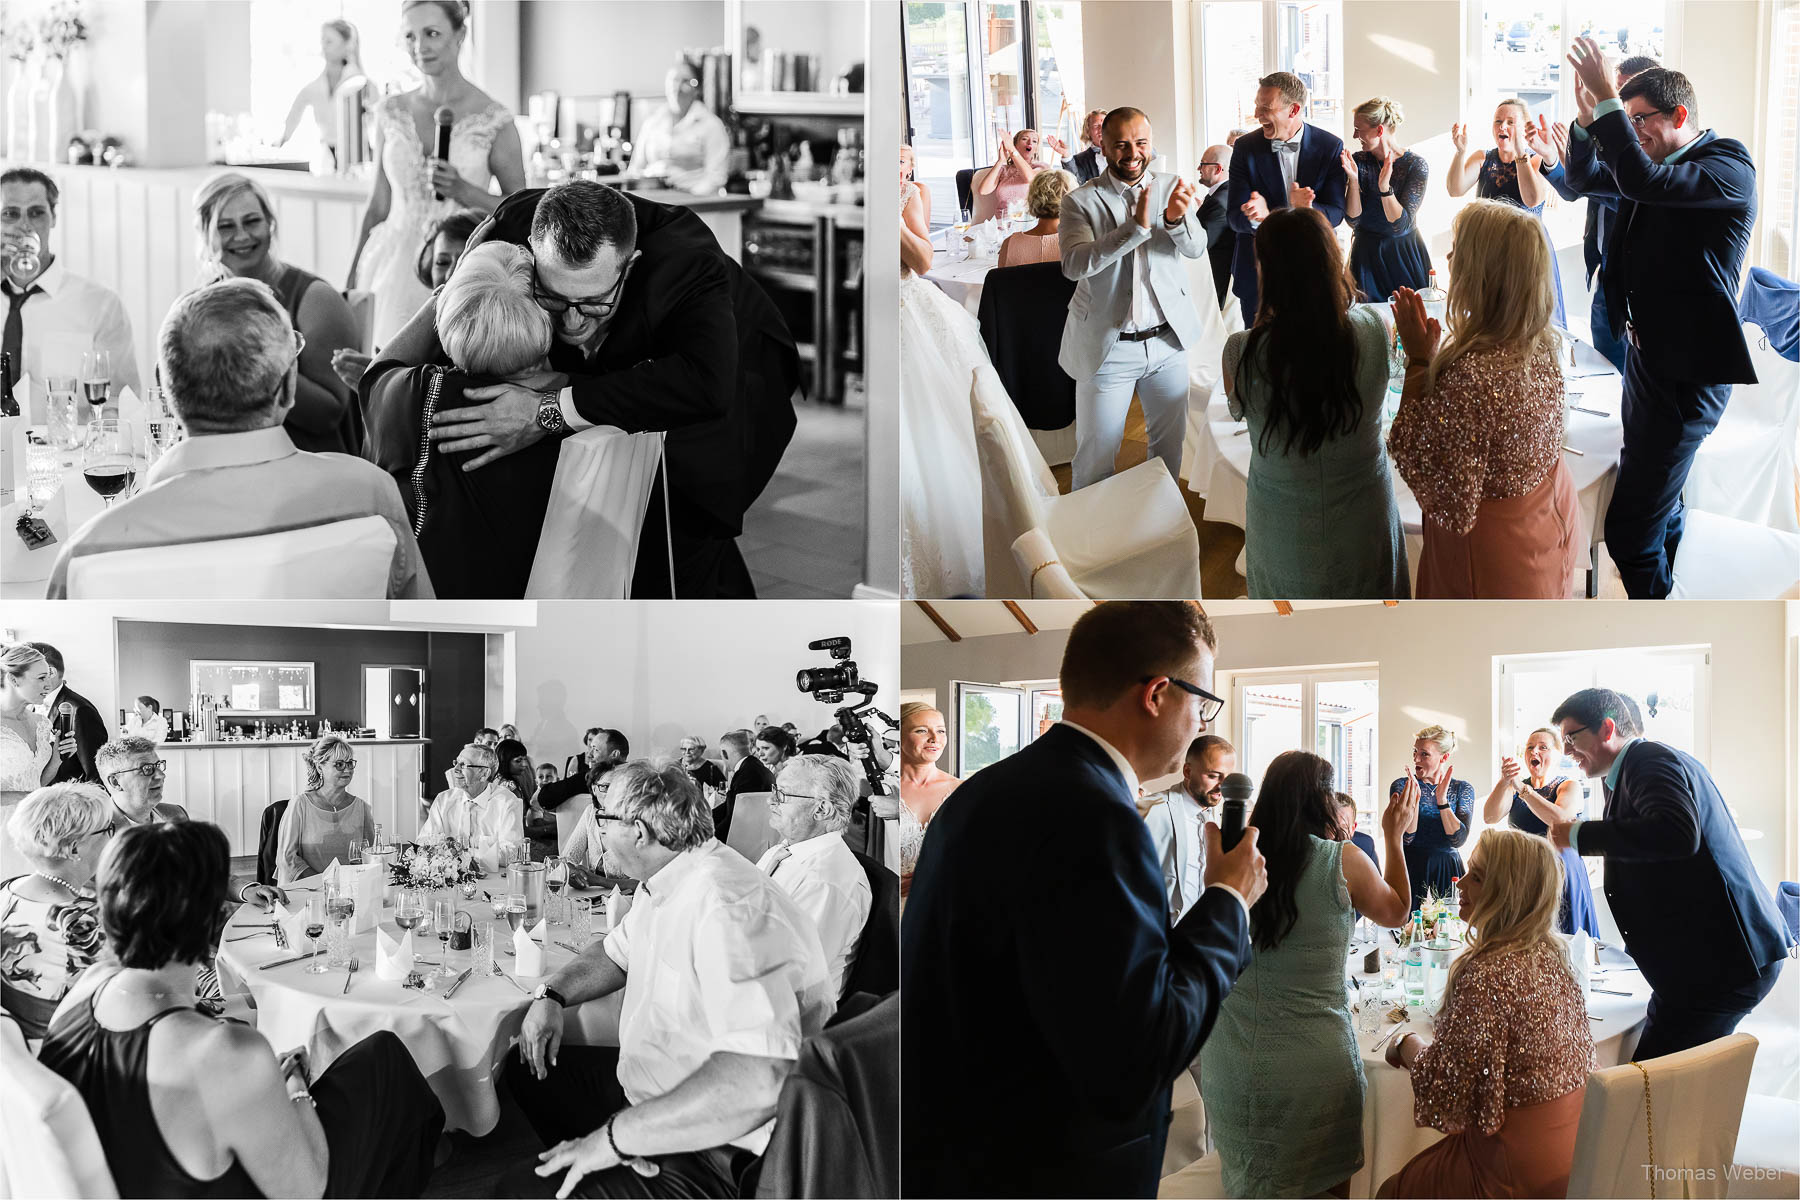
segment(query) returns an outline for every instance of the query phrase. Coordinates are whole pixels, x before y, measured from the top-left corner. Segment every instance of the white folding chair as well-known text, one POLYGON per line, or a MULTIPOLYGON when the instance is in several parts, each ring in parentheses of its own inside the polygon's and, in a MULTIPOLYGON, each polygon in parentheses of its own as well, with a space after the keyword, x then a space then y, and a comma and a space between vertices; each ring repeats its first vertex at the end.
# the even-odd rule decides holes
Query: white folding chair
POLYGON ((6 1152, 0 1155, 0 1200, 16 1198, 100 1198, 114 1200, 119 1194, 84 1100, 71 1083, 35 1060, 14 1020, 0 1013, 0 1124, 6 1152))
POLYGON ((1675 553, 1671 599, 1715 598, 1720 599, 1800 599, 1800 534, 1692 508, 1686 511, 1684 530, 1675 553))
POLYGON ((1195 1074, 1196 1066, 1178 1073, 1173 1084, 1171 1098, 1171 1121, 1165 1145, 1161 1175, 1165 1180, 1204 1158, 1207 1152, 1207 1139, 1205 1110, 1195 1074))
MULTIPOLYGON (((629 598, 642 528, 659 467, 663 464, 664 432, 629 434, 612 426, 590 428, 566 439, 560 449, 551 494, 525 594, 527 598, 629 598)), ((666 491, 663 511, 647 517, 667 523, 666 491)))
POLYGON ((771 792, 746 792, 735 796, 730 828, 726 843, 754 864, 778 840, 770 826, 768 804, 771 792))
POLYGON ((1021 575, 1026 581, 1024 598, 1065 599, 1086 599, 1085 594, 1077 587, 1058 557, 1056 550, 1042 530, 1034 527, 1015 540, 1012 547, 1012 555, 1021 575))
POLYGON ((1660 1058, 1590 1072, 1578 1127, 1567 1194, 1572 1197, 1645 1197, 1651 1193, 1646 1171, 1654 1168, 1660 1180, 1657 1194, 1722 1199, 1729 1183, 1723 1168, 1733 1160, 1757 1039, 1740 1033, 1660 1058))
POLYGON ((343 297, 349 307, 358 332, 358 349, 367 354, 374 354, 373 335, 375 308, 375 296, 373 292, 353 289, 343 293, 343 297))
POLYGON ((973 373, 971 404, 983 484, 984 557, 989 598, 1027 597, 1027 580, 1013 560, 1012 544, 1031 528, 1042 529, 1077 588, 1087 596, 1103 599, 1148 597, 1201 598, 1197 531, 1176 483, 1159 457, 1067 495, 1056 495, 1052 476, 1034 447, 1020 438, 1008 413, 1012 402, 997 385, 990 388, 979 369, 973 373))
POLYGON ((260 599, 386 599, 397 537, 386 519, 373 515, 275 533, 193 543, 75 555, 68 564, 67 587, 68 599, 183 599, 201 595, 217 600, 260 599))
POLYGON ((1800 363, 1789 362, 1770 346, 1760 327, 1744 325, 1744 340, 1750 343, 1750 357, 1756 368, 1756 382, 1736 384, 1719 422, 1694 455, 1694 465, 1680 494, 1690 507, 1800 535, 1800 363))

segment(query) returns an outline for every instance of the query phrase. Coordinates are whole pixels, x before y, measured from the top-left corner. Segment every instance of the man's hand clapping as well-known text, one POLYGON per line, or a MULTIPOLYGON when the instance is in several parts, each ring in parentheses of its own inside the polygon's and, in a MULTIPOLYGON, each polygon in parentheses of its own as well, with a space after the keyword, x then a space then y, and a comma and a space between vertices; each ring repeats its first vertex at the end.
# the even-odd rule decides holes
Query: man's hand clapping
POLYGON ((1566 59, 1573 68, 1579 88, 1585 88, 1593 100, 1587 107, 1589 117, 1593 105, 1605 100, 1617 98, 1613 67, 1607 61, 1597 41, 1591 37, 1584 36, 1575 38, 1566 59))
POLYGON ((1184 220, 1194 201, 1194 189, 1186 178, 1178 178, 1171 191, 1168 203, 1164 211, 1165 223, 1176 224, 1184 220))
POLYGON ((1297 183, 1289 186, 1289 206, 1295 208, 1309 208, 1313 206, 1315 195, 1314 189, 1302 186, 1297 183))
POLYGON ((1148 229, 1151 224, 1151 188, 1146 184, 1140 187, 1134 214, 1134 219, 1141 228, 1148 229))
POLYGON ((1221 829, 1216 822, 1208 821, 1203 828, 1205 850, 1203 886, 1222 884, 1232 887, 1250 904, 1254 904, 1267 888, 1266 860, 1256 846, 1258 830, 1248 827, 1239 842, 1230 853, 1223 852, 1221 829))
POLYGON ((1253 191, 1248 201, 1241 206, 1241 210, 1250 220, 1259 222, 1268 219, 1269 209, 1266 201, 1259 192, 1253 191))

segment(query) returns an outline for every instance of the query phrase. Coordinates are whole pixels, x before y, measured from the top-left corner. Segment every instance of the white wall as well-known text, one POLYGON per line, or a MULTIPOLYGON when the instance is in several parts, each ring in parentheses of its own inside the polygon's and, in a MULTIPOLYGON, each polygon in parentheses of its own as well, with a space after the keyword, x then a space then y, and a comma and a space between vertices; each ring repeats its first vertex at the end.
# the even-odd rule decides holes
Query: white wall
POLYGON ((623 89, 638 97, 655 97, 663 94, 664 75, 683 48, 713 48, 726 42, 723 0, 614 0, 608 3, 570 3, 565 0, 525 0, 519 6, 520 84, 526 95, 547 89, 574 96, 609 95, 623 89))
MULTIPOLYGON (((1493 743, 1496 703, 1494 657, 1501 655, 1642 646, 1708 644, 1712 647, 1711 761, 1707 765, 1744 825, 1765 833, 1747 847, 1765 884, 1794 876, 1794 840, 1800 836, 1800 751, 1800 698, 1794 683, 1800 650, 1800 605, 1771 602, 1462 602, 1404 602, 1395 608, 1360 606, 1217 618, 1217 672, 1375 662, 1381 679, 1379 760, 1397 775, 1409 757, 1413 731, 1439 721, 1459 734, 1458 762, 1481 796, 1492 783, 1499 755, 1493 743)), ((936 689, 940 704, 950 703, 949 680, 996 681, 1055 677, 1067 631, 906 646, 903 687, 936 689)), ((1234 715, 1227 709, 1218 726, 1231 729, 1234 715)), ((1222 678, 1217 693, 1231 697, 1222 678)))
POLYGON ((795 690, 795 671, 830 664, 827 653, 807 650, 809 640, 850 635, 861 675, 882 685, 876 705, 897 717, 899 681, 898 606, 890 602, 768 600, 756 602, 547 602, 540 605, 538 624, 516 634, 517 700, 513 713, 489 714, 493 720, 514 720, 537 761, 557 762, 580 749, 581 730, 593 725, 618 728, 628 736, 634 756, 673 753, 680 738, 692 732, 714 744, 724 731, 749 725, 760 712, 777 724, 792 721, 808 736, 828 724, 835 709, 795 690))
MULTIPOLYGON (((864 303, 866 370, 866 412, 863 456, 867 502, 864 582, 855 594, 864 599, 876 594, 899 595, 899 469, 893 441, 899 423, 898 300, 899 266, 898 234, 899 212, 897 189, 871 185, 867 190, 864 303)), ((895 162, 901 134, 902 106, 880 101, 901 94, 899 14, 893 0, 875 0, 868 29, 871 49, 865 87, 876 101, 867 105, 867 172, 870 180, 882 180, 887 163, 895 162)))

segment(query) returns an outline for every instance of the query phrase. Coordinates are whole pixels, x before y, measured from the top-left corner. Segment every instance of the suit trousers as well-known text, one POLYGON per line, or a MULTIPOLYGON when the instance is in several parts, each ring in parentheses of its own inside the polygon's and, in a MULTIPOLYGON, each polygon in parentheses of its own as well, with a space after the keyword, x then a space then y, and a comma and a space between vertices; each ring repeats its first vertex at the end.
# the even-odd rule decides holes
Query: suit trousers
POLYGON ((1640 1062, 1704 1044, 1730 1034, 1772 989, 1785 959, 1776 959, 1752 982, 1701 1001, 1672 1002, 1654 992, 1649 1002, 1646 1023, 1633 1054, 1633 1060, 1640 1062))
POLYGON ((1612 333, 1604 289, 1600 287, 1597 274, 1593 281, 1593 290, 1590 313, 1591 340, 1594 348, 1623 374, 1625 367, 1626 342, 1612 333))
POLYGON ((1133 393, 1139 397, 1146 422, 1149 454, 1163 459, 1172 478, 1179 478, 1189 390, 1188 355, 1171 331, 1143 342, 1117 341, 1092 378, 1076 381, 1076 450, 1072 468, 1072 486, 1078 489, 1112 476, 1133 393))
POLYGON ((1604 523, 1604 541, 1631 599, 1666 598, 1672 587, 1672 564, 1685 521, 1681 493, 1700 444, 1718 423, 1733 389, 1731 384, 1705 385, 1668 379, 1645 360, 1639 348, 1627 345, 1622 408, 1624 440, 1614 493, 1604 523))

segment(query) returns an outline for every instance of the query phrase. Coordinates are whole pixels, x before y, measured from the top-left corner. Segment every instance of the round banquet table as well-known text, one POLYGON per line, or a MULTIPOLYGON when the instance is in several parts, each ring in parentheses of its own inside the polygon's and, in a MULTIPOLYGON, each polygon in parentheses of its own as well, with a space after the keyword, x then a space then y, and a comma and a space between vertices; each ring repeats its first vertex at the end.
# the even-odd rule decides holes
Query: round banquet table
MULTIPOLYGON (((1386 1179, 1402 1168, 1410 1159, 1443 1137, 1437 1130, 1416 1125, 1410 1074, 1385 1064, 1383 1040, 1395 1026, 1385 1019, 1375 1033, 1356 1032, 1367 1083, 1363 1114, 1364 1167, 1352 1178, 1349 1195, 1354 1198, 1369 1198, 1386 1179)), ((1628 1062, 1645 1020, 1650 988, 1622 951, 1602 950, 1602 966, 1594 970, 1591 987, 1610 991, 1588 991, 1587 1008, 1600 1068, 1628 1062)), ((1353 944, 1346 968, 1347 976, 1362 981, 1360 996, 1381 985, 1380 973, 1364 974, 1361 968, 1371 943, 1353 944)), ((1405 1029, 1430 1037, 1434 1027, 1430 1016, 1416 1008, 1405 1029)))
MULTIPOLYGON (((272 933, 231 941, 271 919, 251 904, 240 908, 226 928, 216 964, 225 994, 247 991, 256 1006, 256 1026, 278 1053, 302 1045, 309 1047, 315 1076, 348 1048, 374 1032, 392 1029, 404 1042, 445 1110, 445 1128, 483 1135, 494 1130, 500 1116, 494 1082, 512 1048, 538 979, 511 981, 514 960, 503 953, 511 938, 504 921, 498 922, 495 958, 509 978, 470 976, 448 1001, 441 994, 449 979, 432 992, 410 989, 375 975, 375 931, 358 934, 350 945, 360 964, 345 994, 346 970, 307 974, 304 960, 264 971, 258 966, 304 952, 304 944, 280 950, 272 933)), ((564 1036, 567 1044, 616 1045, 621 992, 567 1009, 564 1036)), ((557 941, 573 944, 571 928, 558 924, 547 929, 546 976, 575 957, 557 941)), ((441 948, 433 932, 415 938, 416 955, 437 962, 441 948)), ((320 886, 320 876, 286 887, 291 902, 320 886)), ((392 937, 402 935, 392 919, 391 892, 379 924, 392 937)), ((491 908, 483 898, 465 903, 479 920, 491 918, 491 908)), ((451 952, 451 967, 459 972, 470 964, 469 951, 451 952)), ((584 898, 600 893, 569 890, 563 895, 584 898)))
POLYGON ((962 306, 972 316, 978 316, 982 291, 986 274, 998 266, 998 252, 988 255, 973 255, 967 259, 955 260, 941 248, 932 268, 925 277, 962 306))
MULTIPOLYGON (((1603 540, 1604 518, 1612 496, 1623 440, 1621 417, 1622 378, 1588 346, 1578 343, 1576 374, 1569 377, 1570 366, 1564 363, 1566 392, 1569 403, 1594 412, 1568 411, 1564 444, 1581 453, 1565 452, 1587 529, 1590 551, 1603 540)), ((1215 381, 1190 387, 1190 431, 1200 434, 1186 462, 1190 490, 1205 501, 1204 519, 1246 528, 1248 474, 1252 452, 1246 424, 1230 417, 1224 390, 1215 381)), ((1390 462, 1396 501, 1406 536, 1410 574, 1415 584, 1423 546, 1422 513, 1416 497, 1390 462)), ((1236 568, 1243 575, 1246 565, 1241 555, 1236 568)))

